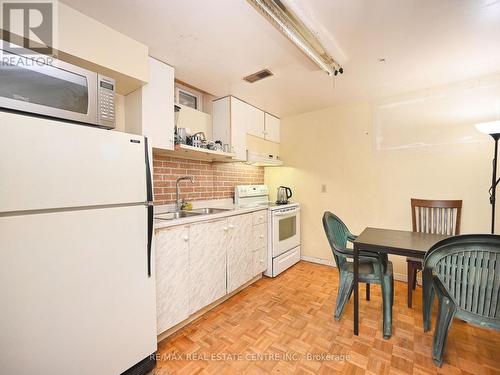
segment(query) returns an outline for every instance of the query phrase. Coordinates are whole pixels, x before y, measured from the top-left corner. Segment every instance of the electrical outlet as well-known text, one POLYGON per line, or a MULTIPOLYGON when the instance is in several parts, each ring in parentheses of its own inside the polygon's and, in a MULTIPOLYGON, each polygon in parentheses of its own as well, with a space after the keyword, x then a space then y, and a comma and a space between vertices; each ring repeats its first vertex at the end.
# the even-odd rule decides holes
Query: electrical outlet
POLYGON ((322 193, 326 193, 327 192, 327 188, 326 184, 322 184, 321 187, 321 191, 322 193))

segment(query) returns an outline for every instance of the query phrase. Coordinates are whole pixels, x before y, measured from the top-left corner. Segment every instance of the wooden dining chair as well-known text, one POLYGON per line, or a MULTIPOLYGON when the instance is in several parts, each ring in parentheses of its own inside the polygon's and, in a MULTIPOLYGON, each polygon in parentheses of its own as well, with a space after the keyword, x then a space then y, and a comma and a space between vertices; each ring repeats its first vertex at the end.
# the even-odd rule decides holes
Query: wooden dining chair
MULTIPOLYGON (((412 231, 417 232, 450 235, 460 235, 460 230, 461 213, 462 205, 462 200, 435 200, 417 199, 411 198, 412 224, 412 231)), ((412 295, 417 283, 417 272, 422 269, 422 258, 407 257, 408 295, 408 299, 407 304, 410 309, 412 306, 412 295)))

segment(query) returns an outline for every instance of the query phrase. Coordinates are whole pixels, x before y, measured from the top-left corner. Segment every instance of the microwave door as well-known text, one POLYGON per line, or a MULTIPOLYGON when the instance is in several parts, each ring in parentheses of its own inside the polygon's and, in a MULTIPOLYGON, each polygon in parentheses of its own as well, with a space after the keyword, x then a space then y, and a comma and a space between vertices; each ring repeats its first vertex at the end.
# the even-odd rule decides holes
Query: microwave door
POLYGON ((37 59, 11 54, 5 54, 0 69, 0 106, 6 108, 87 123, 95 123, 97 116, 97 99, 95 94, 97 90, 97 74, 71 65, 71 70, 65 68, 66 63, 46 57, 37 59), (51 65, 43 63, 51 60, 51 65))

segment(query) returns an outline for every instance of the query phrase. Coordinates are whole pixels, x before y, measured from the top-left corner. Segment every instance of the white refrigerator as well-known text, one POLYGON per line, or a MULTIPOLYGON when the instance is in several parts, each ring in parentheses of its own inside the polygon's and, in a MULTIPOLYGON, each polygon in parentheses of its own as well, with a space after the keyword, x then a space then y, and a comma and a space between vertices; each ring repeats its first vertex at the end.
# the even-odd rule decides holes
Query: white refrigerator
POLYGON ((66 374, 97 375, 142 374, 154 367, 157 347, 154 273, 152 247, 153 223, 150 153, 145 137, 7 112, 0 112, 0 373, 15 375, 45 375, 66 374))

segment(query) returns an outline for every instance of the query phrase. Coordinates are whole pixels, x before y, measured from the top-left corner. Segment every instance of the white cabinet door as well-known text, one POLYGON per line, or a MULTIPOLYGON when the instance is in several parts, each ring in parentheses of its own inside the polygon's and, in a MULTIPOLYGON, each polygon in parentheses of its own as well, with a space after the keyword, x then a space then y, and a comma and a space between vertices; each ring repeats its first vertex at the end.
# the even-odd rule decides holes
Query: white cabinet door
POLYGON ((150 57, 149 59, 150 79, 147 85, 143 86, 143 133, 151 138, 151 143, 153 147, 174 150, 174 69, 168 65, 150 57))
POLYGON ((199 223, 190 226, 189 273, 190 282, 189 303, 189 308, 191 314, 212 303, 226 294, 226 244, 228 227, 226 219, 216 221, 199 223))
POLYGON ((158 231, 155 236, 156 264, 156 289, 157 311, 157 332, 160 334, 179 323, 188 318, 189 314, 189 228, 180 226, 170 229, 163 229, 158 231))
POLYGON ((248 108, 248 104, 245 103, 235 98, 231 97, 230 114, 231 124, 230 132, 231 130, 231 144, 233 151, 236 155, 234 159, 242 161, 246 161, 246 139, 248 108))
POLYGON ((252 244, 253 240, 252 229, 252 214, 245 214, 228 218, 227 258, 227 292, 230 293, 251 279, 253 275, 253 259, 252 244))
POLYGON ((126 131, 147 136, 152 147, 170 150, 174 150, 174 69, 170 66, 150 57, 149 60, 149 67, 150 73, 148 83, 141 88, 126 96, 125 112, 126 131))
POLYGON ((253 235, 252 250, 256 250, 265 247, 267 247, 268 237, 268 230, 267 223, 264 223, 253 226, 253 235))
POLYGON ((265 134, 265 126, 264 122, 265 115, 263 111, 246 103, 243 104, 246 104, 245 113, 245 121, 246 133, 257 137, 264 138, 265 134))
POLYGON ((221 140, 223 144, 231 145, 231 97, 226 97, 213 101, 212 113, 213 135, 214 140, 221 140))
POLYGON ((280 119, 273 116, 267 113, 265 113, 265 139, 273 142, 280 143, 280 119))
POLYGON ((267 269, 267 247, 266 247, 253 251, 253 275, 254 277, 263 272, 267 269))
POLYGON ((267 210, 262 210, 254 212, 253 215, 253 225, 257 225, 268 222, 268 210, 266 209, 267 210))

